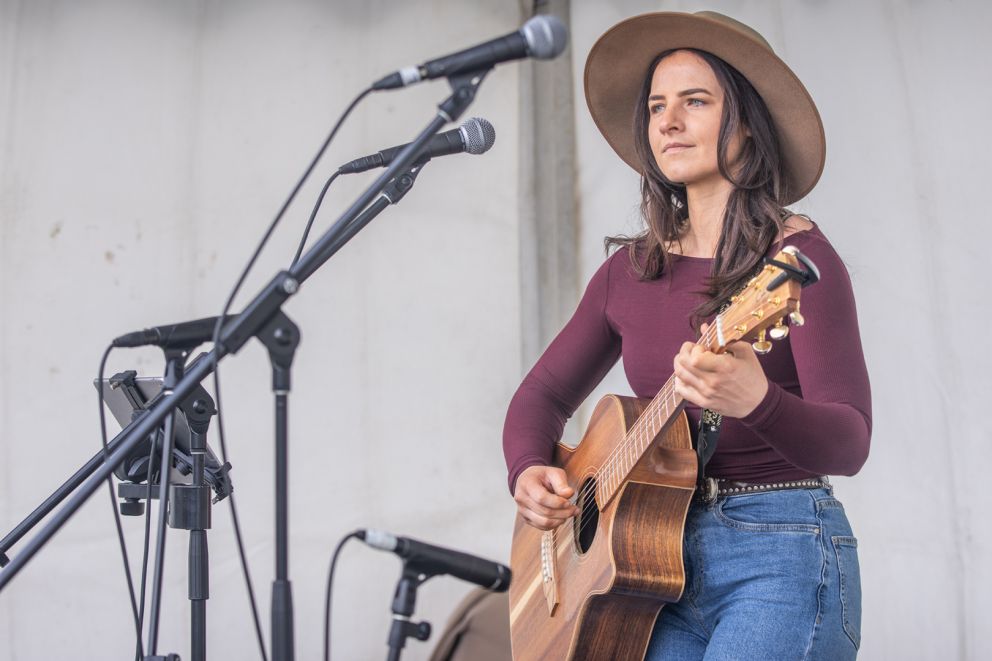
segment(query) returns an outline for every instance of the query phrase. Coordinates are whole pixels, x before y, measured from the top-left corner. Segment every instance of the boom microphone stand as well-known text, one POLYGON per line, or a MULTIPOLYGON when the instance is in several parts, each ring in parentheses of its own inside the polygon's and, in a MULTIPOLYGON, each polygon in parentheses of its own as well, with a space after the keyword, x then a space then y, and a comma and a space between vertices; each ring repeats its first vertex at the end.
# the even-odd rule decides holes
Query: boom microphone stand
MULTIPOLYGON (((262 332, 268 323, 279 314, 282 304, 298 291, 300 285, 308 278, 382 209, 376 210, 353 229, 352 224, 394 177, 411 166, 434 134, 447 123, 456 121, 470 105, 481 82, 491 66, 476 71, 448 77, 454 92, 439 105, 437 114, 415 140, 402 149, 387 169, 351 206, 302 259, 289 269, 278 272, 241 313, 229 320, 221 330, 219 341, 205 359, 192 364, 184 375, 174 369, 169 392, 129 431, 99 469, 88 478, 73 497, 0 573, 0 592, 99 487, 116 465, 175 411, 201 381, 213 371, 214 365, 229 354, 237 353, 248 340, 262 332)), ((291 594, 288 578, 277 580, 280 604, 288 604, 290 608, 272 616, 279 619, 278 630, 282 632, 278 645, 273 635, 273 660, 286 661, 293 659, 291 594)), ((161 574, 157 569, 157 579, 153 596, 152 619, 147 658, 154 659, 156 654, 161 574)), ((284 502, 282 507, 277 507, 277 536, 288 529, 284 502)), ((161 558, 164 550, 164 539, 159 539, 156 557, 161 558)), ((277 475, 276 484, 285 484, 285 464, 281 478, 277 475)), ((160 499, 165 503, 165 488, 160 486, 160 499)), ((162 466, 167 466, 169 454, 163 454, 162 466)), ((160 516, 159 530, 165 525, 160 516)), ((173 431, 169 422, 167 432, 173 431)))

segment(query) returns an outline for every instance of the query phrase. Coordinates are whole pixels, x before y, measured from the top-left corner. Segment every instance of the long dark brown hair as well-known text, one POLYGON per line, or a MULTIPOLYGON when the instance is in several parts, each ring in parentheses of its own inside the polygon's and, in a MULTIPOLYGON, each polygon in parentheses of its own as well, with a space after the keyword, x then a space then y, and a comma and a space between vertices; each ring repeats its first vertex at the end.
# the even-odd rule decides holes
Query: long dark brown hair
POLYGON ((724 93, 717 157, 720 173, 734 185, 726 206, 719 240, 710 277, 706 281, 708 299, 693 312, 692 325, 698 328, 699 323, 717 312, 753 272, 783 228, 784 219, 790 215, 780 202, 788 194, 775 127, 765 104, 748 80, 725 61, 707 52, 694 49, 675 49, 661 53, 649 67, 634 111, 633 124, 637 154, 643 172, 641 186, 641 212, 646 224, 645 230, 634 237, 616 236, 606 238, 606 248, 628 245, 632 263, 642 280, 654 280, 671 267, 672 257, 665 244, 678 243, 688 225, 688 209, 685 186, 668 180, 660 170, 651 149, 648 136, 648 101, 653 73, 659 62, 677 50, 690 51, 709 63, 724 93), (738 162, 728 163, 728 148, 735 135, 744 135, 745 127, 750 135, 744 138, 738 162))

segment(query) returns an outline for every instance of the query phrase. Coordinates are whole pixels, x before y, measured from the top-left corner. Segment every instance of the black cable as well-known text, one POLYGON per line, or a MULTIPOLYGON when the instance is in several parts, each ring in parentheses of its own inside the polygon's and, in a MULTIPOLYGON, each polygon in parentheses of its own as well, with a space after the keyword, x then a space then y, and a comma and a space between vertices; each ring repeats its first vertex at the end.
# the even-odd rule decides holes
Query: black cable
POLYGON ((324 661, 330 661, 330 640, 331 618, 332 590, 332 585, 335 568, 340 553, 345 543, 351 539, 360 537, 364 531, 360 530, 355 530, 350 533, 340 540, 333 554, 329 569, 325 598, 324 629, 324 661))
MULTIPOLYGON (((114 490, 113 477, 109 474, 106 480, 123 561, 125 574, 134 621, 140 651, 143 657, 143 648, 141 648, 141 625, 126 545, 114 490)), ((98 386, 97 391, 102 446, 105 462, 109 456, 109 448, 107 437, 105 409, 103 399, 103 379, 106 365, 109 355, 113 349, 113 345, 109 345, 102 356, 98 372, 97 382, 98 386)))
MULTIPOLYGON (((273 220, 243 271, 239 277, 226 302, 222 312, 217 322, 212 340, 215 346, 219 343, 220 333, 234 299, 271 235, 300 190, 314 169, 345 120, 359 103, 369 94, 373 91, 371 87, 362 91, 359 95, 355 97, 335 124, 332 130, 310 163, 273 220)), ((217 374, 217 357, 214 353, 214 374, 217 374)))
MULTIPOLYGON (((157 444, 154 440, 157 434, 150 443, 150 447, 146 475, 145 519, 142 560, 142 570, 140 586, 140 597, 139 620, 140 630, 143 631, 143 622, 145 603, 150 537, 152 491, 153 473, 153 462, 156 454, 157 444)), ((136 661, 143 659, 143 650, 140 631, 137 642, 138 651, 142 654, 134 660, 136 661)))
MULTIPOLYGON (((219 344, 221 330, 235 298, 264 247, 289 207, 323 155, 343 123, 360 101, 373 91, 371 87, 361 92, 349 105, 339 119, 267 229, 228 297, 215 326, 212 341, 216 348, 219 344)), ((267 657, 252 583, 244 549, 233 493, 230 497, 232 519, 243 572, 245 578, 261 656, 264 661, 268 661, 267 657)), ((213 375, 216 404, 218 429, 223 462, 228 462, 222 414, 218 357, 216 351, 213 355, 213 375)))
POLYGON ((333 181, 342 173, 338 170, 326 181, 312 211, 292 262, 290 268, 296 265, 302 255, 304 248, 317 213, 322 203, 326 193, 333 181))

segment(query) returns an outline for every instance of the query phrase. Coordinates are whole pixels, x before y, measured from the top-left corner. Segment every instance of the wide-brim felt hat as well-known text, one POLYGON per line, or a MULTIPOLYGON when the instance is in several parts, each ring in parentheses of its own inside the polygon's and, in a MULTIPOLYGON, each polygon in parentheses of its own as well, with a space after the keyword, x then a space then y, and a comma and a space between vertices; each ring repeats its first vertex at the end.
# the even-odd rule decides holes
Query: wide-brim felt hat
POLYGON ((597 40, 587 58, 584 77, 585 95, 593 120, 611 146, 623 160, 641 174, 642 170, 635 148, 634 121, 635 106, 653 61, 664 51, 683 48, 699 49, 719 57, 737 70, 750 82, 767 106, 778 135, 785 176, 784 205, 803 198, 814 186, 822 173, 825 160, 825 138, 822 122, 811 96, 794 72, 779 58, 762 36, 748 26, 722 14, 705 11, 697 13, 662 12, 640 15, 623 21, 612 27, 597 40))

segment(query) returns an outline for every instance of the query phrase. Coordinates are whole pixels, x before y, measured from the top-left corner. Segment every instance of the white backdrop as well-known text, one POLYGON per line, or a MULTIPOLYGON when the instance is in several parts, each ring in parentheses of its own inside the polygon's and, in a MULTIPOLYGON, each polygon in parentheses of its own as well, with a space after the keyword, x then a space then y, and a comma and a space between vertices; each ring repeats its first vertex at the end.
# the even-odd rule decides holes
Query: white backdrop
MULTIPOLYGON (((510 31, 529 15, 530 3, 490 0, 483 2, 161 2, 0 0, 0 534, 4 534, 99 448, 91 380, 109 337, 149 325, 216 314, 256 241, 341 110, 363 85, 397 67, 510 31)), ((992 358, 967 330, 990 322, 981 266, 991 234, 982 214, 988 169, 986 37, 992 11, 982 2, 586 2, 571 6, 574 77, 579 95, 584 58, 598 34, 628 15, 659 9, 723 11, 757 28, 806 83, 823 114, 828 140, 827 169, 816 191, 795 207, 816 219, 849 265, 857 295, 865 350, 873 385, 875 425, 871 458, 858 477, 836 481, 860 541, 865 596, 863 659, 988 659, 992 648, 980 625, 989 603, 991 537, 979 507, 990 434, 981 414, 989 401, 992 358)), ((324 582, 330 553, 340 536, 357 526, 377 526, 505 561, 512 518, 499 442, 504 409, 525 368, 518 360, 528 319, 521 312, 518 245, 521 166, 519 64, 491 73, 469 115, 485 116, 497 127, 497 145, 484 158, 452 157, 432 163, 400 207, 387 212, 304 286, 286 310, 303 329, 291 396, 292 559, 298 658, 319 655, 324 582)), ((0 596, 0 659, 125 658, 133 644, 126 593, 104 488, 0 596)), ((253 342, 222 367, 233 477, 266 630, 272 566, 271 401, 266 353, 253 342)), ((447 91, 441 82, 367 99, 349 121, 245 286, 251 294, 288 260, 323 179, 343 160, 411 139, 447 91)), ((602 260, 601 236, 637 229, 636 179, 597 134, 580 98, 576 104, 581 284, 602 260)), ((354 545, 342 554, 335 592, 335 653, 341 659, 381 659, 398 561, 354 545)), ((256 658, 255 645, 226 506, 217 506, 211 538, 210 654, 214 658, 256 658)), ((187 655, 186 534, 172 531, 160 649, 187 655)), ((423 587, 416 612, 439 628, 466 586, 440 577, 423 587)), ((317 224, 324 228, 370 178, 358 176, 334 184, 317 224)), ((134 367, 152 375, 161 365, 156 351, 114 352, 108 372, 134 367)), ((139 520, 124 519, 134 564, 142 542, 139 520)), ((628 390, 621 374, 612 374, 599 392, 628 390)), ((425 659, 430 645, 411 643, 404 658, 425 659)))

